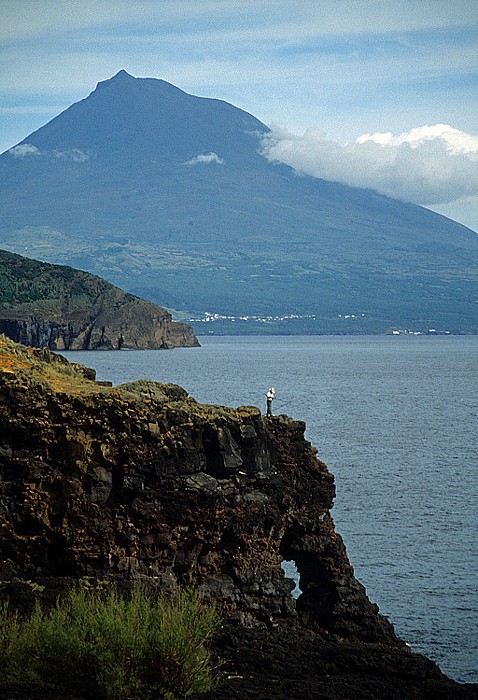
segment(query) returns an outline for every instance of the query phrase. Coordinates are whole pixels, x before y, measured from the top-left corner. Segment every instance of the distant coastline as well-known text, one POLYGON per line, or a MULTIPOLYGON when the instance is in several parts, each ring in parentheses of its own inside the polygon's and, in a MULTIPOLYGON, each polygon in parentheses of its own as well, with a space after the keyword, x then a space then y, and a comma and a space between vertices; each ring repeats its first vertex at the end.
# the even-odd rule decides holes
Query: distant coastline
POLYGON ((435 336, 458 335, 474 335, 478 333, 478 328, 474 331, 468 329, 440 326, 426 321, 411 321, 403 318, 400 325, 392 324, 390 320, 369 316, 363 312, 347 313, 339 313, 334 317, 322 317, 315 313, 301 314, 290 312, 265 314, 257 313, 230 314, 208 311, 194 314, 180 313, 170 310, 175 319, 189 324, 197 336, 214 335, 312 335, 420 335, 435 336))
POLYGON ((236 318, 220 317, 209 321, 201 320, 191 318, 186 321, 193 329, 196 336, 269 336, 273 335, 296 336, 302 335, 315 336, 321 335, 342 336, 349 335, 358 336, 397 335, 440 337, 452 335, 477 335, 478 331, 474 332, 460 329, 446 329, 402 326, 398 327, 385 327, 385 324, 348 321, 346 319, 343 324, 334 324, 330 322, 306 321, 302 318, 274 319, 261 319, 253 317, 243 318, 236 318))

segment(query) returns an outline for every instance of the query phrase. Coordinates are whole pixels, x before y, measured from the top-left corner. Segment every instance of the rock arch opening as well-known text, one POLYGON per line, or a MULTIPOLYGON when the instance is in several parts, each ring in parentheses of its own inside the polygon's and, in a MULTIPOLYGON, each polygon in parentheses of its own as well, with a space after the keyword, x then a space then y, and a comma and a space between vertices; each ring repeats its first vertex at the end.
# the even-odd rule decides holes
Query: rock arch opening
POLYGON ((302 526, 295 525, 287 530, 283 535, 279 550, 282 556, 281 568, 284 572, 286 578, 291 579, 295 585, 291 590, 291 596, 296 600, 301 596, 303 591, 300 586, 300 568, 297 564, 297 555, 300 551, 300 543, 305 533, 302 526))
POLYGON ((296 600, 300 596, 302 592, 300 588, 300 576, 296 565, 293 560, 283 560, 281 563, 281 567, 284 572, 286 578, 290 579, 294 582, 295 586, 291 591, 291 596, 296 600))

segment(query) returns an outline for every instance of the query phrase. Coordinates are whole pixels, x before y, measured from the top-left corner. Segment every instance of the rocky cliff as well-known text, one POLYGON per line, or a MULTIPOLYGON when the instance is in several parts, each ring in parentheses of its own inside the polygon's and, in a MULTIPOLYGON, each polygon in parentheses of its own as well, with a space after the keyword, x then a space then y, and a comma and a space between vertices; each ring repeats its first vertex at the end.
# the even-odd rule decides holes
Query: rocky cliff
POLYGON ((168 348, 199 345, 190 326, 172 321, 171 315, 162 307, 129 294, 99 278, 72 268, 42 263, 0 250, 0 331, 15 341, 29 346, 59 350, 119 349, 145 349, 168 348))
POLYGON ((393 687, 412 692, 389 697, 471 697, 466 690, 444 678, 432 662, 411 653, 371 602, 356 578, 330 514, 335 493, 333 476, 304 437, 304 424, 283 416, 267 419, 253 406, 234 409, 199 404, 178 386, 142 381, 113 388, 95 383, 92 373, 46 351, 28 349, 0 337, 0 596, 27 604, 39 589, 51 597, 72 579, 83 577, 108 578, 119 582, 141 577, 168 591, 192 576, 206 597, 216 600, 221 607, 224 624, 215 645, 230 674, 221 688, 209 697, 293 697, 286 680, 295 675, 293 696, 297 698, 346 698, 388 697, 393 687), (296 602, 281 567, 283 560, 296 562, 302 593, 296 602), (265 690, 270 683, 277 685, 270 695, 265 690))

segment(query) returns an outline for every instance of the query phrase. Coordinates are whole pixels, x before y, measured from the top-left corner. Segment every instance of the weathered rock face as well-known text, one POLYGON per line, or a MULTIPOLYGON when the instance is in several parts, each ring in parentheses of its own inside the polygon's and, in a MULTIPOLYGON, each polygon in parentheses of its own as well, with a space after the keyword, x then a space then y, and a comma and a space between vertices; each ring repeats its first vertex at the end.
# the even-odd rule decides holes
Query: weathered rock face
MULTIPOLYGON (((413 698, 472 698, 475 694, 445 678, 431 661, 411 653, 369 599, 355 576, 329 512, 335 495, 333 476, 304 437, 304 424, 283 416, 266 419, 253 406, 233 409, 198 404, 180 387, 141 381, 115 388, 96 384, 93 372, 44 350, 21 347, 0 336, 0 597, 22 606, 31 605, 39 590, 51 600, 73 580, 83 577, 108 578, 122 584, 140 576, 161 590, 170 590, 193 575, 205 596, 219 603, 224 623, 214 645, 230 674, 229 681, 208 696, 213 700, 232 698, 316 699, 413 698), (295 560, 303 593, 296 603, 291 596, 292 583, 283 576, 281 561, 295 560)), ((0 687, 0 698, 25 697, 20 691, 0 687)), ((51 698, 40 690, 27 697, 51 698)))
POLYGON ((3 353, 3 369, 0 376, 1 580, 12 578, 28 580, 50 577, 112 576, 116 577, 149 576, 171 587, 194 573, 205 593, 221 601, 228 618, 235 618, 247 625, 266 624, 289 617, 315 630, 365 638, 395 640, 392 628, 377 612, 354 577, 341 538, 337 535, 329 512, 334 495, 333 478, 304 437, 304 424, 281 416, 266 421, 255 408, 230 409, 199 405, 178 387, 141 382, 114 388, 100 387, 80 376, 62 378, 71 368, 63 362, 49 364, 50 378, 44 374, 45 358, 18 348, 3 353), (297 563, 303 592, 296 606, 291 596, 291 582, 284 578, 280 562, 291 559, 297 563))
POLYGON ((85 319, 58 321, 32 316, 24 319, 0 318, 0 332, 15 341, 27 346, 57 350, 106 350, 133 349, 169 349, 177 347, 198 347, 199 343, 190 326, 184 323, 174 322, 170 314, 166 312, 160 314, 158 306, 139 300, 136 304, 130 304, 127 308, 93 311, 85 319))
POLYGON ((189 325, 172 321, 172 315, 162 307, 129 294, 99 278, 87 273, 70 268, 42 263, 0 250, 0 331, 16 342, 33 347, 48 348, 52 350, 149 349, 199 346, 198 341, 189 325))

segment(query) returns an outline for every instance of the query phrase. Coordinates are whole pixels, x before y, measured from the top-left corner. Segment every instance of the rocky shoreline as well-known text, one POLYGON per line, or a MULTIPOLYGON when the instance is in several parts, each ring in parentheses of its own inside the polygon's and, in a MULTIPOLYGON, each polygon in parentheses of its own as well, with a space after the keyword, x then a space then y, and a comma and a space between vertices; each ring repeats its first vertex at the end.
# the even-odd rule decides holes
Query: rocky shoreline
MULTIPOLYGON (((51 601, 77 579, 106 579, 126 588, 139 578, 160 591, 171 591, 193 576, 206 600, 214 600, 220 607, 223 623, 214 640, 214 651, 221 664, 222 686, 203 698, 313 698, 477 698, 476 688, 463 686, 445 677, 433 662, 409 650, 358 583, 330 513, 335 495, 334 478, 304 436, 305 425, 283 415, 266 420, 254 406, 235 409, 199 404, 178 386, 142 381, 113 388, 95 383, 94 374, 46 351, 30 350, 0 337, 0 599, 27 610, 38 597, 51 601), (294 560, 299 571, 302 594, 296 602, 291 595, 292 582, 283 575, 281 561, 294 560)), ((0 698, 62 698, 59 690, 11 687, 0 688, 0 698)))

